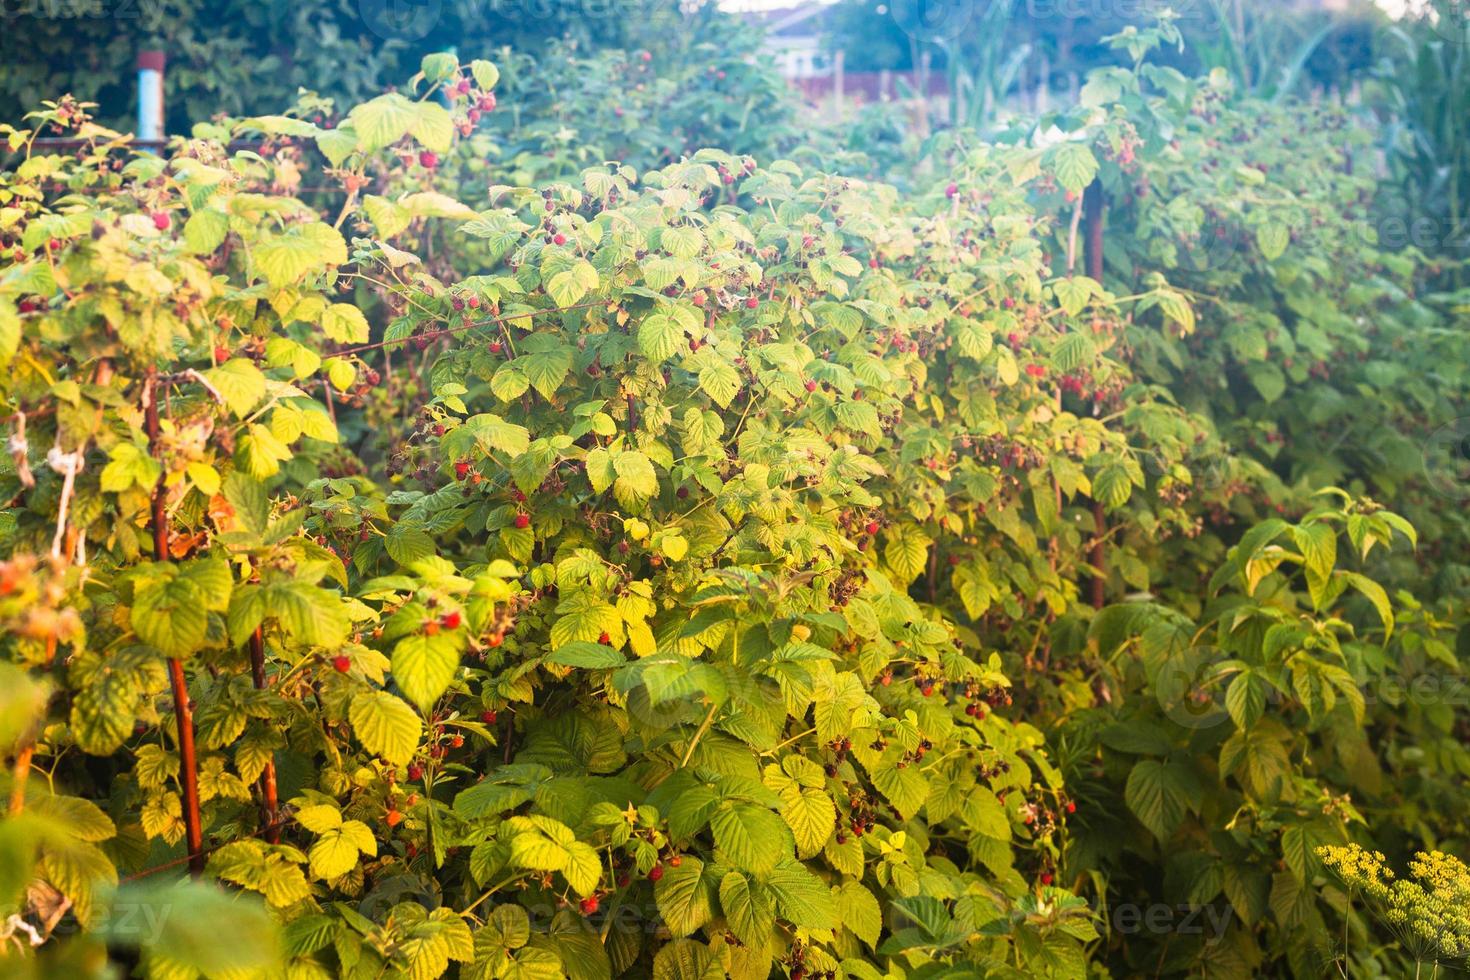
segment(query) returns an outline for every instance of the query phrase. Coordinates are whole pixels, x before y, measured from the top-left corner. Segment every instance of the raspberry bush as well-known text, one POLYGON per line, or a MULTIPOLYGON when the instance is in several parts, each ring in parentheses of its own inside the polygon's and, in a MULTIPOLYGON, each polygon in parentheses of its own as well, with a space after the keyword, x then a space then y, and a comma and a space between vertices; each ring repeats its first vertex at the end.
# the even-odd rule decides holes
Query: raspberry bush
MULTIPOLYGON (((0 356, 11 437, 0 583, 11 815, 1 826, 10 935, 34 935, 44 967, 91 973, 120 956, 148 975, 597 977, 1081 977, 1112 945, 1090 903, 1127 874, 1101 837, 1111 833, 1158 872, 1173 834, 1233 809, 1259 816, 1262 863, 1284 847, 1304 917, 1331 905, 1304 862, 1356 820, 1335 772, 1312 772, 1288 726, 1363 719, 1353 671, 1441 643, 1433 616, 1374 582, 1372 560, 1415 536, 1407 520, 1342 490, 1242 534, 1206 523, 1220 505, 1203 479, 1232 457, 1205 407, 1158 376, 1149 344, 1196 335, 1198 295, 1156 271, 1136 288, 1111 292, 1081 222, 1084 203, 1133 168, 1144 98, 1117 81, 1112 110, 1079 114, 1062 142, 950 140, 933 186, 905 191, 783 160, 704 149, 648 171, 567 151, 545 166, 486 159, 500 140, 543 138, 499 121, 496 66, 433 55, 410 85, 335 116, 310 97, 284 115, 204 123, 160 156, 137 153, 67 100, 33 117, 78 131, 89 145, 71 157, 37 152, 30 129, 7 132, 19 160, 1 184, 0 356), (1220 745, 1197 745, 1192 680, 1228 682, 1220 745), (134 908, 175 910, 148 936, 122 926, 134 908), (1197 572, 1139 600, 1179 555, 1197 572), (199 934, 222 915, 242 924, 221 944, 199 934), (1309 833, 1279 807, 1319 808, 1309 833)), ((1262 907, 1229 934, 1235 965, 1261 963, 1262 907)), ((1212 873, 1236 909, 1265 895, 1259 878, 1216 866, 1212 873)))

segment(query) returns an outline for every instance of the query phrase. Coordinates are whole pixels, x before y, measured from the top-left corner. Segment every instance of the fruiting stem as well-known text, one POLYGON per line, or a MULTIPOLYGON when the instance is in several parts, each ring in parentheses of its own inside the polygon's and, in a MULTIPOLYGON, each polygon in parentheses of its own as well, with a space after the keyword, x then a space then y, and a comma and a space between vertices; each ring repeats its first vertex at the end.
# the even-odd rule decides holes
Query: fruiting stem
POLYGON ((712 702, 706 715, 687 747, 679 766, 680 770, 687 766, 699 742, 711 726, 719 706, 718 702, 712 702))
MULTIPOLYGON (((275 768, 273 758, 266 761, 259 781, 262 805, 262 821, 267 841, 272 844, 280 843, 280 828, 278 818, 279 804, 275 768)), ((256 627, 250 638, 250 653, 253 683, 256 690, 264 690, 267 686, 265 674, 265 659, 262 628, 256 627)))
MULTIPOLYGON (((1102 184, 1095 179, 1084 191, 1082 201, 1087 226, 1085 243, 1087 275, 1101 286, 1103 278, 1103 234, 1104 202, 1102 184)), ((1106 603, 1106 552, 1107 522, 1103 504, 1095 500, 1093 510, 1095 533, 1088 561, 1096 569, 1091 585, 1091 603, 1095 609, 1101 609, 1106 603)))
MULTIPOLYGON (((198 772, 191 704, 182 662, 178 657, 168 658, 172 699, 176 717, 181 769, 186 844, 191 874, 197 877, 204 871, 204 862, 198 781, 198 772)), ((151 520, 155 562, 170 561, 166 500, 166 467, 154 487, 151 504, 151 520)), ((149 367, 143 390, 146 430, 151 454, 161 458, 160 431, 157 401, 157 370, 149 367)))
POLYGON ((9 812, 12 816, 18 814, 23 810, 26 786, 29 774, 31 761, 34 751, 34 745, 27 745, 17 753, 14 765, 12 789, 9 802, 9 812))

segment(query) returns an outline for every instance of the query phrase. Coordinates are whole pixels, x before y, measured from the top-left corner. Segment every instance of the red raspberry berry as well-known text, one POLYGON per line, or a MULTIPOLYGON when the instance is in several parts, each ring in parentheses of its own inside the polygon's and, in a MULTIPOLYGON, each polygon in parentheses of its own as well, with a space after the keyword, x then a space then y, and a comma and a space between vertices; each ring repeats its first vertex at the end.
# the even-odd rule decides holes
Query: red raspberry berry
POLYGON ((705 294, 701 293, 695 293, 691 299, 692 303, 697 307, 703 308, 707 302, 705 294))
POLYGON ((492 648, 501 646, 503 642, 503 635, 499 633, 492 633, 487 640, 487 644, 492 648))
POLYGON ((457 479, 464 480, 468 474, 470 469, 470 464, 466 461, 459 461, 454 464, 454 468, 457 479))
POLYGON ((152 213, 151 218, 155 228, 160 231, 167 230, 170 226, 170 217, 168 213, 163 211, 156 211, 152 213))
POLYGON ((461 748, 463 745, 465 740, 463 736, 457 734, 451 738, 450 742, 451 748, 461 748))
POLYGON ((864 531, 870 536, 876 535, 880 529, 879 523, 875 521, 869 521, 865 526, 864 531))
POLYGON ((552 237, 553 244, 560 246, 566 244, 566 235, 558 233, 552 237))
POLYGON ((599 636, 597 641, 599 644, 606 645, 610 644, 610 635, 605 631, 599 634, 599 636))
POLYGON ((493 354, 499 354, 503 348, 502 341, 496 340, 489 343, 489 351, 493 354))
POLYGON ((486 710, 480 713, 480 717, 481 721, 486 724, 495 724, 498 718, 498 713, 493 710, 486 710))
POLYGON ((1068 814, 1075 813, 1076 809, 1076 804, 1072 801, 1068 801, 1065 805, 1065 809, 1068 814))
POLYGON ((815 392, 818 386, 816 381, 812 380, 805 381, 805 390, 810 393, 815 392))
POLYGON ((598 910, 599 906, 599 901, 598 897, 594 895, 581 900, 580 904, 580 908, 583 915, 588 916, 595 914, 598 910))
POLYGON ((528 514, 523 512, 515 515, 514 522, 514 526, 518 529, 524 529, 530 526, 531 520, 528 514))
POLYGON ((418 155, 418 161, 420 165, 426 169, 435 169, 438 165, 439 161, 437 156, 434 152, 427 150, 423 150, 418 155))
POLYGON ((344 655, 337 655, 332 658, 331 662, 334 669, 339 673, 347 673, 351 667, 351 662, 350 658, 344 655))
POLYGON ((647 876, 650 881, 656 882, 662 879, 664 873, 662 865, 655 865, 650 871, 647 876))
POLYGON ((406 772, 407 778, 411 781, 417 781, 421 779, 423 775, 423 770, 421 766, 417 764, 413 764, 408 767, 406 772))
POLYGON ((759 301, 757 297, 751 296, 746 299, 745 304, 748 309, 755 309, 759 305, 759 301))
POLYGON ((1049 886, 1053 883, 1054 877, 1050 872, 1045 872, 1040 875, 1040 881, 1043 886, 1049 886))
POLYGON ((947 185, 945 192, 947 198, 954 198, 958 192, 958 185, 952 182, 947 185))
POLYGON ((441 625, 450 630, 457 629, 461 624, 461 613, 458 611, 451 611, 441 617, 441 625))

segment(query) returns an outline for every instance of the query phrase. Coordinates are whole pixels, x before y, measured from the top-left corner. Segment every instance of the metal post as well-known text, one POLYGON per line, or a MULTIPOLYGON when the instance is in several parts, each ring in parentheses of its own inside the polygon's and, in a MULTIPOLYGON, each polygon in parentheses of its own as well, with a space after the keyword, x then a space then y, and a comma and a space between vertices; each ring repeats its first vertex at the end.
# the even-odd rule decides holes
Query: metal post
POLYGON ((137 138, 141 141, 164 141, 164 76, 165 56, 162 51, 150 50, 138 53, 138 115, 137 138))

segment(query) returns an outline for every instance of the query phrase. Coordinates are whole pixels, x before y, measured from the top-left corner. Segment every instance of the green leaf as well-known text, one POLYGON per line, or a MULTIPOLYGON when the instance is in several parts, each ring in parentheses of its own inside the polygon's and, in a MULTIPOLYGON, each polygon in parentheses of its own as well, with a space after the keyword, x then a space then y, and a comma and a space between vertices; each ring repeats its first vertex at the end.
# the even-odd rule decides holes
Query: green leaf
POLYGON ((399 93, 387 93, 356 106, 350 111, 348 119, 358 136, 357 148, 369 153, 391 145, 406 136, 418 117, 418 112, 414 103, 399 93))
POLYGON ((1290 233, 1288 228, 1280 222, 1270 221, 1256 227, 1256 240, 1264 258, 1269 261, 1273 261, 1284 253, 1290 242, 1290 233))
POLYGON ((272 287, 281 288, 295 284, 310 274, 324 270, 327 266, 344 264, 347 259, 346 243, 336 229, 321 222, 314 222, 309 224, 293 226, 285 233, 269 237, 258 243, 252 253, 256 267, 272 287))
MULTIPOLYGON (((1098 290, 1098 284, 1087 276, 1074 276, 1059 280, 1053 284, 1053 290, 1063 311, 1069 316, 1075 316, 1084 309, 1088 301, 1098 290)), ((1077 357, 1069 363, 1064 363, 1059 345, 1058 351, 1052 359, 1060 371, 1070 371, 1082 361, 1081 356, 1077 357)), ((1087 341, 1085 334, 1071 333, 1065 336, 1064 341, 1077 339, 1087 341)))
POLYGON ((222 212, 211 208, 195 211, 186 221, 183 229, 184 239, 189 251, 197 255, 206 255, 214 252, 224 241, 228 233, 228 216, 222 212))
POLYGON ((790 848, 791 835, 784 821, 774 812, 750 803, 741 803, 716 812, 710 821, 716 846, 740 869, 762 874, 770 871, 790 848))
POLYGON ((838 917, 843 927, 849 930, 871 948, 875 947, 882 930, 882 911, 877 900, 869 890, 857 881, 846 881, 839 887, 834 887, 833 891, 838 917))
POLYGON ((415 634, 403 638, 395 645, 392 656, 392 670, 395 681, 407 697, 423 711, 427 712, 448 687, 459 669, 462 638, 460 631, 439 633, 433 636, 415 634))
POLYGON ((638 344, 643 355, 655 363, 660 363, 669 358, 685 343, 685 334, 683 328, 671 315, 660 312, 646 316, 638 328, 638 344))
POLYGON ((225 403, 238 418, 244 418, 266 395, 267 386, 265 377, 251 360, 243 358, 234 358, 215 368, 201 372, 205 378, 215 390, 219 392, 225 403))
POLYGON ((473 59, 470 64, 471 73, 476 85, 483 90, 488 91, 494 88, 500 77, 499 69, 495 64, 487 60, 479 59, 473 59))
POLYGON ((187 579, 173 577, 143 582, 138 585, 131 613, 131 620, 134 631, 144 641, 169 657, 185 657, 197 651, 204 644, 208 623, 206 607, 197 587, 187 579))
POLYGON ((704 878, 704 863, 697 858, 686 854, 678 867, 667 866, 662 877, 655 885, 655 900, 664 922, 675 937, 689 936, 713 917, 712 890, 704 878))
POLYGON ((907 586, 927 568, 929 549, 933 541, 914 524, 904 523, 890 528, 886 533, 887 541, 884 551, 884 560, 899 584, 907 586))
POLYGON ((1054 170, 1058 181, 1063 188, 1077 194, 1083 192, 1098 173, 1099 165, 1096 158, 1088 147, 1080 143, 1068 142, 1057 147, 1053 161, 1054 170))
POLYGON ((1162 842, 1168 839, 1198 798, 1201 791, 1197 777, 1187 765, 1180 762, 1142 759, 1134 764, 1125 786, 1125 801, 1128 807, 1149 830, 1162 842))
POLYGON ((722 910, 733 934, 746 945, 760 947, 768 943, 774 920, 774 909, 762 886, 753 883, 744 875, 736 871, 731 871, 720 881, 719 896, 722 910))
POLYGON ((370 334, 366 317, 358 307, 345 303, 333 303, 322 314, 321 325, 326 336, 334 342, 348 344, 360 344, 368 341, 370 334))
POLYGON ((407 765, 415 754, 422 732, 422 723, 410 706, 397 697, 385 691, 366 691, 354 696, 349 709, 349 718, 358 739, 365 748, 395 766, 407 765))

